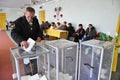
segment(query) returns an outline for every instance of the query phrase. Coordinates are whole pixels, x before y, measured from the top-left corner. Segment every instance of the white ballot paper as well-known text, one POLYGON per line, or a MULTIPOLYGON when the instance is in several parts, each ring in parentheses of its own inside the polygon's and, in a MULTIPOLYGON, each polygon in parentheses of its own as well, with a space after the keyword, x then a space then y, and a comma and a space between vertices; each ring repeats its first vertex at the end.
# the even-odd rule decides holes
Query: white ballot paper
MULTIPOLYGON (((35 45, 35 41, 33 39, 29 38, 27 41, 29 45, 28 48, 23 47, 24 50, 28 52, 30 52, 34 45, 35 45)), ((24 58, 23 60, 24 64, 26 64, 30 63, 30 59, 28 58, 24 58)))
POLYGON ((24 64, 26 64, 30 63, 30 59, 28 58, 24 58, 23 60, 24 64))
POLYGON ((22 78, 20 79, 22 80, 47 80, 46 76, 45 75, 41 77, 40 75, 36 74, 32 76, 29 75, 20 77, 22 78))
POLYGON ((46 76, 45 75, 41 77, 40 80, 47 80, 46 76))
POLYGON ((24 48, 23 46, 23 48, 25 51, 30 52, 34 45, 35 45, 35 41, 33 39, 29 38, 27 41, 29 45, 28 48, 24 48))
POLYGON ((39 80, 40 79, 38 74, 36 74, 32 76, 28 79, 31 80, 39 80))

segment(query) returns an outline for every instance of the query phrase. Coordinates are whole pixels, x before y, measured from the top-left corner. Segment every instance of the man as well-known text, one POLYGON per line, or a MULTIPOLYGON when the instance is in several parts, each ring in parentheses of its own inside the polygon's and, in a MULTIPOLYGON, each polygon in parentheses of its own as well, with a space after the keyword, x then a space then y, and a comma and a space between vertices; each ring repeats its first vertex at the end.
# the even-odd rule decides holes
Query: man
MULTIPOLYGON (((42 40, 40 39, 43 39, 43 35, 41 29, 40 31, 40 27, 37 19, 34 15, 35 14, 35 10, 31 7, 27 7, 24 13, 24 16, 21 17, 17 19, 14 23, 15 23, 15 27, 12 29, 11 34, 12 37, 15 42, 20 46, 27 48, 29 46, 27 42, 28 38, 32 38, 34 40, 38 42, 42 40)), ((26 74, 29 74, 33 75, 34 74, 37 73, 37 68, 36 59, 34 59, 30 61, 32 62, 30 63, 34 63, 33 64, 34 69, 33 74, 31 74, 31 72, 28 72, 29 70, 26 69, 27 65, 24 65, 26 74)))
POLYGON ((26 40, 30 37, 31 38, 36 41, 41 41, 39 40, 43 39, 43 35, 41 29, 40 31, 40 27, 38 21, 36 17, 34 17, 35 11, 33 8, 29 7, 27 7, 25 11, 24 16, 19 18, 15 21, 15 26, 12 31, 11 34, 12 38, 14 39, 16 43, 20 45, 25 47, 26 49, 28 46, 28 44, 26 40))

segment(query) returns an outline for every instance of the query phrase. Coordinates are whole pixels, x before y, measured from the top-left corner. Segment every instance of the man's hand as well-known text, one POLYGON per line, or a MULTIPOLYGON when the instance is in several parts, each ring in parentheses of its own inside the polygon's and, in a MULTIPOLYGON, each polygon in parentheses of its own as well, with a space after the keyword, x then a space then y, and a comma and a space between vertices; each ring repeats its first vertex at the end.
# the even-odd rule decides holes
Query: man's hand
POLYGON ((28 47, 29 45, 27 41, 23 41, 20 43, 21 47, 29 48, 28 47))
POLYGON ((39 38, 38 36, 36 42, 40 42, 41 40, 40 36, 39 38))

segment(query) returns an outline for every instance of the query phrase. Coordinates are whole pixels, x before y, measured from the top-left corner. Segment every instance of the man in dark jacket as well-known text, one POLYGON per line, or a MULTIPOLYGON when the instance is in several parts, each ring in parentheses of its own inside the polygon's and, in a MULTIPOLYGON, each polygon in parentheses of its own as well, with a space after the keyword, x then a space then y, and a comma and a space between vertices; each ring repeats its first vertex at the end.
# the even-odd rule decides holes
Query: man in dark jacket
MULTIPOLYGON (((40 31, 40 27, 37 19, 34 15, 35 14, 35 10, 31 7, 27 7, 25 11, 24 16, 21 17, 17 19, 14 23, 15 23, 15 27, 12 29, 11 34, 12 37, 15 42, 20 46, 27 48, 29 46, 27 42, 28 38, 32 38, 34 40, 38 42, 42 40, 40 39, 43 39, 43 35, 41 29, 40 31)), ((37 66, 36 59, 32 60, 31 63, 33 63, 34 66, 32 67, 36 68, 32 70, 35 70, 33 72, 34 74, 37 73, 37 66)), ((24 64, 26 74, 30 74, 32 73, 27 73, 28 71, 25 66, 24 64)))
POLYGON ((29 38, 31 38, 36 41, 41 41, 39 40, 43 39, 43 35, 41 29, 40 31, 40 27, 38 21, 36 17, 34 17, 35 11, 33 8, 29 7, 27 7, 25 12, 24 16, 21 17, 17 19, 14 23, 15 23, 15 27, 12 29, 11 34, 12 37, 18 45, 23 46, 26 48, 28 47, 28 44, 26 40, 29 38))
POLYGON ((68 30, 68 38, 69 40, 72 36, 73 38, 73 34, 75 31, 74 26, 73 28, 72 23, 68 23, 67 32, 68 30))

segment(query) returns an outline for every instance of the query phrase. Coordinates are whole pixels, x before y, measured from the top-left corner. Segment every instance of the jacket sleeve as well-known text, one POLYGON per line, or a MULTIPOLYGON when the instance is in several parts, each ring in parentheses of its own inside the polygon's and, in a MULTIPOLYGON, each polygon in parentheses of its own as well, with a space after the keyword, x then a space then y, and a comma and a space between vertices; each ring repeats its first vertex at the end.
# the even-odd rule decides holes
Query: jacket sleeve
POLYGON ((93 36, 94 38, 97 34, 96 29, 94 29, 93 32, 93 36))
POLYGON ((20 36, 21 31, 21 27, 19 23, 20 22, 15 22, 15 27, 12 29, 11 34, 12 39, 19 45, 20 45, 20 42, 24 40, 23 39, 21 35, 20 36))
POLYGON ((87 36, 89 32, 89 31, 88 27, 85 32, 86 37, 87 36))
POLYGON ((43 33, 40 27, 39 28, 39 32, 38 36, 43 40, 43 33))
POLYGON ((37 18, 35 18, 37 26, 37 31, 38 37, 40 37, 43 41, 43 33, 41 29, 37 18))
POLYGON ((95 38, 96 34, 96 30, 94 29, 93 29, 89 36, 91 38, 95 38))

